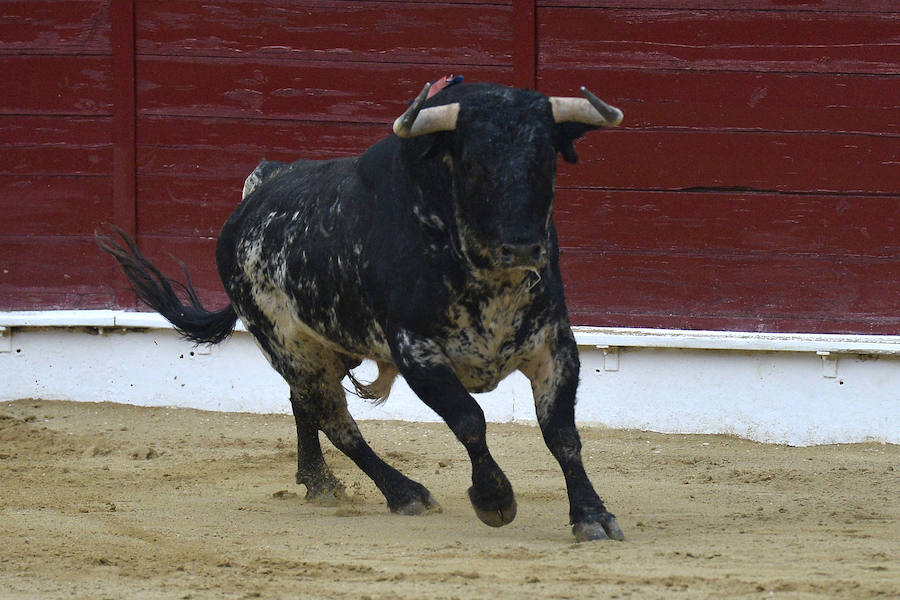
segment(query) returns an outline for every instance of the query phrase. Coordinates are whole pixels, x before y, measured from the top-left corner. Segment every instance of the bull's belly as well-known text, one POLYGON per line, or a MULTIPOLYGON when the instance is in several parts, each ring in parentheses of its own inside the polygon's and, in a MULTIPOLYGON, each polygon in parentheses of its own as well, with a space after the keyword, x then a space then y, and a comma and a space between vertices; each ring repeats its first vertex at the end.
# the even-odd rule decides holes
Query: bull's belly
MULTIPOLYGON (((327 301, 316 291, 320 286, 309 285, 303 288, 314 299, 301 306, 285 292, 284 287, 265 280, 255 280, 247 288, 252 312, 237 303, 238 313, 250 330, 262 333, 277 349, 282 360, 289 356, 310 366, 320 362, 328 355, 358 359, 370 359, 386 366, 393 364, 393 356, 381 325, 364 314, 347 315, 339 313, 337 303, 327 301), (261 329, 253 326, 252 313, 259 313, 269 325, 261 329)), ((462 384, 468 391, 476 393, 491 391, 533 355, 542 342, 543 336, 540 331, 517 343, 515 312, 509 311, 507 319, 495 318, 473 326, 470 319, 459 319, 460 326, 446 329, 438 339, 433 340, 462 384)))
POLYGON ((252 286, 251 291, 253 311, 247 311, 241 306, 236 306, 239 314, 250 331, 258 330, 246 314, 257 312, 269 323, 261 332, 285 352, 297 355, 321 354, 323 349, 340 355, 384 361, 391 360, 390 350, 381 328, 374 323, 361 323, 358 317, 354 334, 340 326, 341 321, 335 315, 327 315, 328 318, 317 318, 302 311, 284 291, 274 286, 252 286))
POLYGON ((490 392, 496 388, 500 382, 517 369, 517 366, 490 362, 479 364, 453 364, 453 370, 467 391, 474 393, 490 392))

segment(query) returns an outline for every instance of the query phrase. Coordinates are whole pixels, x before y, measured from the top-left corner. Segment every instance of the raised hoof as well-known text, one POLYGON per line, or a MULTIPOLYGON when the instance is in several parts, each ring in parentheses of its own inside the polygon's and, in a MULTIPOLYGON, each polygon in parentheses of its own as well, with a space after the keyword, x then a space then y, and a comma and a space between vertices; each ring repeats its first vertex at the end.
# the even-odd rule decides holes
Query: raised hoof
POLYGON ((423 497, 415 498, 401 505, 390 507, 391 512, 395 514, 407 516, 415 516, 442 512, 442 508, 430 493, 426 492, 423 497))
POLYGON ((599 522, 582 522, 574 524, 572 529, 576 542, 580 542, 611 539, 619 541, 623 541, 625 537, 622 531, 619 527, 613 515, 607 513, 599 518, 599 522))
POLYGON ((479 500, 476 495, 474 488, 469 488, 468 493, 474 510, 478 518, 487 525, 493 527, 501 527, 510 523, 514 520, 517 512, 517 504, 514 496, 510 495, 508 502, 499 506, 491 506, 479 500))

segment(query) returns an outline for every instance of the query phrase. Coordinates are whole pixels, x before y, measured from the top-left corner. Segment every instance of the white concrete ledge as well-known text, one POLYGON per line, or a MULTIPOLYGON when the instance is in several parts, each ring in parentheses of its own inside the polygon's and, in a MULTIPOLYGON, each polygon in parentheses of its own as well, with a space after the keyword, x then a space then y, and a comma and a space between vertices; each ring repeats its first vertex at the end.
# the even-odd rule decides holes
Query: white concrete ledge
MULTIPOLYGON (((783 352, 800 352, 872 355, 900 355, 900 335, 776 333, 597 327, 577 326, 573 328, 578 345, 602 348, 651 348, 783 352)), ((57 311, 22 311, 0 312, 0 328, 75 328, 80 327, 158 329, 173 329, 172 325, 159 313, 113 310, 61 310, 57 311)), ((247 332, 240 320, 235 330, 247 332)))
MULTIPOLYGON (((0 327, 13 328, 73 328, 82 327, 156 329, 173 329, 172 325, 160 314, 153 312, 145 312, 114 310, 50 310, 46 311, 20 311, 0 312, 0 327)), ((246 331, 242 323, 238 322, 236 330, 241 331, 246 331)))
POLYGON ((749 351, 804 352, 830 352, 834 353, 900 355, 900 336, 880 335, 737 332, 721 331, 585 327, 577 327, 573 328, 579 345, 587 345, 621 347, 662 348, 749 351))
MULTIPOLYGON (((900 443, 900 336, 783 334, 576 327, 582 366, 576 413, 578 422, 673 433, 727 433, 759 441, 800 445, 876 441, 900 443)), ((249 335, 243 332, 214 347, 196 346, 184 341, 159 314, 102 310, 92 311, 0 312, 0 401, 29 397, 79 401, 111 401, 147 406, 177 406, 220 411, 289 413, 288 386, 269 366, 249 335)), ((535 421, 535 411, 528 380, 516 372, 492 392, 476 396, 489 422, 535 421)), ((400 379, 396 383, 386 404, 379 407, 348 394, 348 406, 356 419, 440 420, 400 379)), ((364 382, 377 376, 374 365, 367 361, 355 373, 364 382)))

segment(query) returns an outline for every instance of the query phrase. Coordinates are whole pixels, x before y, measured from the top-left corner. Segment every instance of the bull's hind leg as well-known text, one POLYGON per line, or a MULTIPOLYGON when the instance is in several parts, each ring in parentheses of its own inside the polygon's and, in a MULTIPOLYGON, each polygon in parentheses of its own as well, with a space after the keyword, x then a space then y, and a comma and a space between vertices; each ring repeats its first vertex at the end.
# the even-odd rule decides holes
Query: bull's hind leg
POLYGON ((582 462, 580 437, 575 426, 575 395, 578 382, 579 362, 577 346, 569 328, 565 326, 560 328, 547 345, 533 360, 522 369, 531 382, 534 395, 537 417, 546 444, 561 467, 566 483, 570 506, 570 517, 573 533, 578 541, 605 539, 623 540, 624 536, 613 514, 609 513, 590 482, 582 462))
POLYGON ((440 510, 440 506, 424 486, 408 478, 378 457, 365 440, 359 431, 357 425, 347 409, 343 398, 339 404, 334 404, 329 412, 323 416, 320 422, 321 429, 335 446, 357 464, 373 481, 384 496, 391 511, 398 514, 415 515, 440 510))
POLYGON ((292 390, 291 395, 291 403, 296 425, 298 468, 296 475, 297 483, 305 485, 307 489, 306 497, 309 502, 324 505, 333 505, 341 498, 345 496, 344 488, 335 477, 324 460, 319 440, 319 431, 316 425, 316 417, 308 411, 302 398, 292 390))
POLYGON ((294 360, 292 368, 283 370, 290 374, 291 400, 297 422, 299 459, 298 478, 317 494, 329 494, 342 488, 326 466, 319 447, 317 430, 323 431, 333 445, 346 455, 370 477, 386 499, 390 510, 397 514, 415 515, 441 509, 426 488, 405 476, 379 458, 362 436, 355 421, 347 408, 346 397, 341 382, 344 372, 344 361, 328 349, 319 347, 316 352, 304 352, 304 360, 294 360))

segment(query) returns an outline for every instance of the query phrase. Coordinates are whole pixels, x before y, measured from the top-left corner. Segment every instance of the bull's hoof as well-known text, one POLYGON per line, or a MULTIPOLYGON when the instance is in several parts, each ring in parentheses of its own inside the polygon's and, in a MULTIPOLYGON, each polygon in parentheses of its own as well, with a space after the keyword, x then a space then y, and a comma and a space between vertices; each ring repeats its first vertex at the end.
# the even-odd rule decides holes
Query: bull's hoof
POLYGON ((337 505, 347 497, 342 485, 334 488, 320 489, 313 489, 307 488, 306 498, 306 502, 312 504, 325 507, 331 507, 337 505))
POLYGON ((514 520, 517 512, 517 506, 514 495, 510 494, 508 498, 501 501, 487 501, 479 497, 474 487, 470 487, 468 491, 471 503, 478 518, 487 525, 493 527, 501 527, 510 523, 514 520))
POLYGON ((392 513, 407 516, 415 516, 442 512, 442 508, 429 492, 426 490, 422 496, 411 499, 404 503, 389 507, 392 513))
POLYGON ((585 521, 574 524, 572 530, 576 540, 578 542, 612 539, 619 541, 624 541, 624 534, 618 525, 614 516, 609 513, 605 513, 594 520, 585 521))
POLYGON ((347 497, 344 487, 337 479, 332 476, 319 474, 307 475, 305 476, 299 472, 295 475, 297 483, 305 486, 307 490, 305 498, 308 503, 323 506, 335 506, 347 497))

